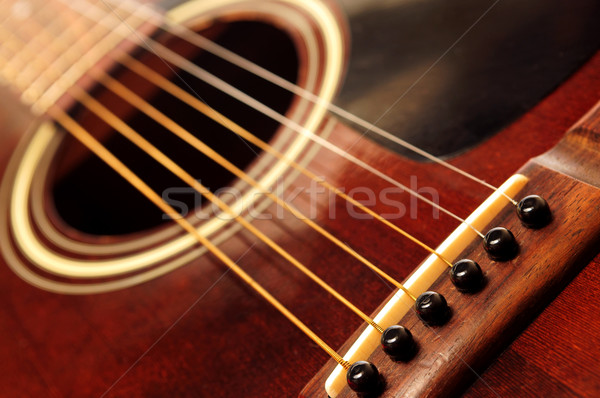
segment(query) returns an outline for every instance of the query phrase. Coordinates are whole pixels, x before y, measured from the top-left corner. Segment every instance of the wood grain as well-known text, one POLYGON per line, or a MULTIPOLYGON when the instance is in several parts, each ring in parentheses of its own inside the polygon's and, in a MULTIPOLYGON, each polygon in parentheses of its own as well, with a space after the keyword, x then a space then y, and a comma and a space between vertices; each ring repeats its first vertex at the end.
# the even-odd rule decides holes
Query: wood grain
MULTIPOLYGON (((450 322, 442 327, 426 328, 412 311, 399 322, 411 330, 420 347, 416 357, 408 364, 394 363, 379 349, 368 359, 378 365, 388 385, 383 397, 403 396, 414 397, 443 397, 460 393, 479 373, 556 294, 596 253, 600 228, 600 219, 584 215, 595 213, 600 196, 599 189, 544 168, 533 162, 519 172, 528 176, 530 181, 525 188, 525 192, 541 194, 551 203, 554 219, 550 225, 540 230, 529 230, 521 225, 512 206, 508 206, 489 226, 504 226, 512 231, 520 245, 520 255, 508 262, 495 262, 489 259, 478 240, 459 258, 471 258, 482 266, 487 283, 482 291, 471 295, 458 293, 445 272, 431 288, 447 297, 453 313, 450 322)), ((356 395, 348 389, 340 397, 348 397, 356 395)))
MULTIPOLYGON (((282 317, 208 255, 165 277, 125 291, 96 296, 70 297, 46 293, 21 282, 3 263, 0 269, 0 377, 1 395, 9 397, 69 396, 150 397, 179 396, 224 397, 269 397, 296 396, 328 358, 282 317)), ((597 287, 598 272, 585 270, 575 281, 575 287, 567 289, 567 297, 555 302, 483 377, 495 389, 509 393, 522 390, 524 395, 537 396, 535 385, 548 385, 547 390, 565 394, 598 387, 593 371, 598 365, 590 359, 599 351, 589 339, 598 336, 595 328, 584 328, 581 321, 573 319, 567 325, 578 326, 577 340, 558 339, 562 348, 547 352, 570 353, 560 361, 544 353, 550 343, 545 336, 554 319, 562 319, 565 310, 586 316, 584 323, 593 325, 599 305, 586 302, 576 295, 588 282, 597 287), (590 370, 578 377, 576 363, 585 364, 590 370), (527 379, 515 376, 525 368, 527 379), (532 348, 531 341, 540 342, 532 348)), ((520 120, 478 147, 451 160, 453 164, 498 185, 531 158, 555 146, 566 130, 596 103, 600 93, 600 56, 595 57, 566 83, 520 120)), ((224 243, 222 248, 333 346, 338 348, 362 323, 244 232, 224 243)), ((373 311, 388 295, 387 285, 303 226, 301 222, 289 218, 275 222, 255 221, 260 227, 366 311, 373 311)), ((421 187, 435 187, 442 195, 442 204, 458 214, 467 215, 490 193, 434 165, 405 160, 362 138, 352 153, 409 185, 413 175, 421 187)), ((335 201, 336 219, 327 216, 329 198, 322 199, 318 221, 399 278, 404 278, 426 255, 369 220, 356 220, 349 216, 343 201, 335 201)), ((364 185, 378 192, 387 185, 323 150, 311 165, 311 169, 346 190, 364 185)), ((1 151, 0 168, 2 172, 16 143, 32 119, 15 105, 16 98, 3 92, 0 98, 1 151)), ((413 208, 418 212, 419 220, 406 216, 395 221, 427 243, 436 245, 457 225, 446 217, 433 219, 430 208, 420 204, 413 208)), ((358 142, 359 134, 339 123, 331 140, 345 146, 358 142)), ((413 204, 406 194, 397 197, 408 209, 413 204)), ((470 393, 477 395, 486 384, 477 382, 470 393)), ((378 202, 372 207, 382 213, 390 210, 378 202)), ((297 204, 306 211, 310 204, 300 197, 297 204)), ((325 396, 321 387, 314 390, 314 396, 325 396)), ((307 184, 300 178, 297 185, 307 184)), ((588 286, 591 295, 597 291, 588 286)))
MULTIPOLYGON (((600 107, 596 106, 570 130, 557 146, 548 152, 532 160, 518 172, 531 178, 523 194, 540 194, 552 203, 554 219, 551 225, 539 231, 529 230, 520 224, 510 205, 489 226, 504 226, 510 229, 521 243, 519 256, 510 262, 496 263, 489 259, 477 240, 461 257, 476 260, 484 270, 487 282, 484 291, 471 295, 459 294, 452 285, 447 275, 443 275, 430 289, 445 294, 451 306, 456 299, 453 317, 447 326, 427 329, 412 312, 398 323, 411 328, 420 346, 420 351, 408 365, 391 363, 379 349, 369 360, 378 365, 386 380, 387 388, 382 396, 447 396, 462 393, 471 382, 478 378, 478 392, 489 386, 478 375, 491 361, 585 265, 597 254, 599 221, 598 192, 600 185, 598 169, 600 142, 600 107)), ((587 372, 587 377, 571 372, 573 380, 580 382, 578 391, 569 388, 569 383, 563 379, 554 384, 546 381, 542 383, 551 394, 592 396, 597 393, 600 380, 595 372, 587 372), (581 384, 582 376, 587 382, 584 388, 581 384)), ((303 392, 302 396, 315 396, 336 363, 330 362, 303 392)), ((572 346, 579 351, 579 334, 571 340, 567 333, 563 333, 562 345, 555 349, 565 352, 572 346)), ((600 359, 589 356, 584 358, 585 369, 600 367, 600 359)), ((575 333, 591 335, 580 323, 575 333)), ((554 362, 544 361, 550 374, 556 366, 554 362)), ((342 347, 343 352, 357 336, 358 332, 342 347)), ((515 364, 518 353, 508 363, 519 369, 519 363, 515 364)), ((529 384, 523 377, 513 377, 519 383, 529 384)), ((560 365, 560 369, 568 368, 563 362, 554 358, 560 365)), ((347 388, 343 396, 354 396, 347 388)), ((575 313, 588 312, 582 309, 574 309, 575 313)), ((538 368, 539 378, 546 376, 538 368)), ((589 300, 585 300, 584 307, 590 306, 589 300)), ((594 319, 587 317, 584 322, 590 322, 594 319)), ((577 369, 582 369, 581 363, 577 363, 577 369)), ((535 360, 546 357, 540 354, 535 360)), ((535 336, 542 341, 545 336, 535 336)))
POLYGON ((580 396, 585 397, 596 397, 600 388, 598 373, 599 365, 597 352, 598 338, 596 321, 598 308, 591 297, 599 297, 598 284, 600 276, 600 257, 596 257, 569 285, 497 359, 490 367, 483 372, 466 392, 465 396, 472 397, 522 396, 531 397, 543 395, 554 397, 580 396))
MULTIPOLYGON (((598 307, 593 297, 598 297, 600 274, 600 256, 597 256, 541 314, 532 323, 481 376, 467 392, 466 396, 530 396, 539 395, 596 397, 600 389, 600 379, 598 375, 600 364, 597 353, 598 329, 596 322, 598 307), (515 372, 521 376, 514 377, 515 372)), ((537 159, 538 163, 551 167, 571 176, 577 175, 577 166, 585 160, 592 165, 577 176, 580 180, 597 185, 600 181, 598 173, 598 148, 600 128, 598 121, 600 110, 597 106, 590 111, 552 151, 537 159)), ((581 214, 581 218, 598 218, 600 212, 597 203, 590 210, 581 214)))

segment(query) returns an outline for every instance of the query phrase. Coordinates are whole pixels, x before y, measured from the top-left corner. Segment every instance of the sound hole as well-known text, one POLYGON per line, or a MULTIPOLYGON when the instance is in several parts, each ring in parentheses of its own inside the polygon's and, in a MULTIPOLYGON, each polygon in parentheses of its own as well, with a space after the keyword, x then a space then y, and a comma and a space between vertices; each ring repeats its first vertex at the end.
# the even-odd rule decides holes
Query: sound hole
MULTIPOLYGON (((117 235, 128 234, 159 226, 168 219, 124 180, 96 157, 85 151, 79 143, 68 136, 57 158, 51 190, 58 215, 69 225, 84 233, 99 235, 117 235)), ((245 169, 260 155, 260 151, 217 123, 123 68, 118 68, 112 72, 116 78, 138 93, 167 115, 240 168, 245 169)), ((288 35, 268 24, 256 22, 234 22, 214 25, 203 33, 225 47, 291 81, 296 81, 298 74, 298 59, 294 44, 288 35)), ((211 160, 191 147, 154 121, 99 85, 91 91, 104 105, 124 119, 128 124, 214 192, 233 183, 234 177, 211 160)), ((96 115, 79 105, 72 110, 72 114, 116 155, 156 191, 168 199, 183 215, 205 204, 181 181, 126 139, 106 126, 96 115)), ((180 87, 199 97, 206 103, 265 141, 269 141, 278 129, 278 124, 181 70, 170 68, 155 55, 140 50, 136 56, 147 65, 151 66, 180 87)), ((180 39, 162 36, 159 40, 205 69, 281 113, 286 113, 293 99, 292 95, 208 53, 201 51, 180 39)))

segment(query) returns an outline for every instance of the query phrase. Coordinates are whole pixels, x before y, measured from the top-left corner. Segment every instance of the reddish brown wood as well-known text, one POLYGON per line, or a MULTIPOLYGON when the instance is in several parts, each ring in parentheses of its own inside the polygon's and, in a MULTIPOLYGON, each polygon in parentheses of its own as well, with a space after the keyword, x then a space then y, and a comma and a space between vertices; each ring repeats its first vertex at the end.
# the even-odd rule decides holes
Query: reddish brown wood
MULTIPOLYGON (((472 388, 467 392, 467 396, 509 396, 520 395, 532 396, 536 395, 557 396, 597 396, 600 386, 597 346, 598 339, 596 319, 598 307, 593 298, 598 296, 598 283, 600 276, 599 257, 596 257, 531 325, 498 359, 474 384, 472 388), (521 374, 518 378, 510 375, 521 374)), ((598 135, 600 131, 598 120, 599 110, 597 106, 590 114, 574 127, 571 133, 553 150, 538 161, 569 174, 575 174, 576 165, 584 159, 591 162, 598 161, 597 152, 598 135)), ((599 182, 597 164, 588 168, 586 173, 579 178, 592 184, 599 182)), ((589 216, 598 218, 597 206, 589 212, 589 216)))
MULTIPOLYGON (((600 194, 598 188, 543 167, 534 160, 519 172, 531 178, 524 191, 541 195, 551 203, 554 219, 550 225, 540 230, 530 230, 521 225, 512 206, 508 205, 489 227, 502 225, 512 231, 520 245, 520 254, 510 262, 495 262, 489 259, 482 247, 480 240, 476 240, 459 258, 469 258, 479 263, 484 271, 487 283, 482 291, 472 295, 458 293, 445 272, 430 289, 444 294, 452 309, 452 318, 444 327, 426 328, 412 311, 398 323, 411 329, 420 347, 416 357, 407 364, 392 363, 380 349, 368 359, 378 365, 388 384, 383 397, 404 396, 443 397, 461 392, 476 376, 531 319, 597 252, 600 229, 600 218, 585 216, 595 213, 600 194)), ((594 375, 585 393, 591 396, 598 392, 588 389, 597 385, 600 379, 594 375)), ((350 397, 356 395, 348 389, 341 397, 350 397)), ((304 395, 313 396, 315 390, 308 389, 304 395)), ((600 359, 595 359, 595 366, 600 365, 600 359)))
MULTIPOLYGON (((326 356, 268 305, 229 273, 208 255, 164 278, 122 292, 86 297, 68 297, 42 292, 22 282, 3 265, 0 269, 0 359, 0 384, 3 396, 100 396, 113 386, 106 396, 148 396, 279 397, 296 395, 326 361, 326 356)), ((524 117, 479 147, 453 160, 454 164, 478 175, 498 185, 526 161, 555 145, 569 126, 581 117, 600 97, 600 56, 596 56, 575 76, 524 117)), ((243 232, 222 246, 235 259, 244 256, 239 263, 336 348, 362 323, 278 258, 243 232)), ((389 292, 380 280, 294 220, 256 223, 367 312, 375 309, 389 292)), ((585 351, 574 349, 560 363, 543 355, 547 342, 530 349, 529 341, 542 341, 549 323, 572 305, 589 304, 594 311, 585 308, 574 311, 587 315, 585 324, 596 325, 593 315, 598 304, 582 303, 573 292, 553 305, 538 319, 548 319, 541 325, 537 322, 501 359, 484 379, 495 386, 505 385, 507 392, 519 391, 520 385, 511 369, 522 370, 529 362, 538 364, 528 375, 534 383, 550 376, 569 387, 554 389, 559 392, 589 388, 590 372, 578 380, 570 370, 577 362, 593 364, 589 359, 598 348, 589 343, 585 351)), ((409 184, 409 175, 417 176, 420 186, 436 187, 442 194, 442 204, 462 215, 468 215, 489 193, 437 166, 407 161, 364 140, 355 150, 355 154, 409 184)), ((352 220, 345 212, 344 203, 337 201, 337 218, 333 221, 322 215, 320 221, 370 258, 382 264, 399 279, 405 277, 426 255, 371 221, 352 220)), ((323 151, 311 166, 339 187, 369 186, 377 192, 386 185, 323 151)), ((423 204, 416 207, 424 224, 407 216, 395 221, 430 244, 439 243, 457 224, 445 217, 431 221, 431 210, 423 204)), ((4 166, 28 119, 17 114, 12 103, 17 100, 3 93, 1 118, 2 132, 0 171, 4 166)), ((355 142, 358 134, 339 124, 332 139, 341 144, 355 142)), ((586 283, 596 283, 597 272, 585 271, 576 280, 576 291, 586 283)), ((577 335, 588 339, 595 328, 577 335)), ((390 210, 378 203, 374 208, 382 212, 390 210)), ((411 200, 404 195, 399 198, 408 206, 411 200)), ((474 395, 481 391, 481 384, 474 385, 474 395)), ((305 210, 308 204, 299 200, 297 204, 305 210)), ((562 341, 565 347, 579 344, 562 341)))
POLYGON ((598 340, 596 319, 598 307, 590 298, 598 297, 598 282, 600 278, 600 258, 596 257, 569 285, 500 356, 481 376, 465 394, 469 397, 524 396, 596 396, 600 388, 598 377, 598 340))
MULTIPOLYGON (((453 319, 443 328, 425 328, 412 312, 398 323, 410 328, 419 340, 420 351, 408 366, 391 363, 379 349, 369 360, 379 365, 389 387, 382 396, 446 396, 460 393, 537 313, 598 251, 598 189, 600 182, 598 171, 600 140, 600 106, 596 106, 574 126, 555 148, 531 161, 519 172, 532 178, 523 192, 540 194, 551 202, 555 219, 551 225, 539 231, 531 231, 521 226, 511 205, 491 223, 490 227, 500 225, 508 227, 522 243, 519 257, 507 263, 496 263, 488 259, 478 240, 460 257, 475 259, 485 271, 488 283, 484 291, 471 296, 458 293, 445 274, 430 288, 445 295, 451 304, 454 299, 457 303, 453 309, 453 319)), ((594 396, 598 393, 599 378, 596 372, 585 371, 600 367, 600 359, 590 356, 584 357, 582 362, 561 357, 542 363, 548 367, 551 378, 540 383, 552 394, 594 396), (552 374, 558 363, 560 369, 571 369, 571 375, 576 384, 572 388, 568 380, 552 378, 552 374), (576 364, 575 368, 569 368, 564 362, 576 364)), ((579 351, 577 344, 582 337, 595 335, 587 328, 576 328, 574 340, 569 341, 568 332, 559 324, 554 327, 563 338, 555 349, 564 353, 572 347, 579 351)), ((303 392, 303 396, 316 396, 336 363, 331 360, 303 392)), ((573 310, 576 317, 589 311, 589 306, 597 308, 587 299, 573 310)), ((533 384, 522 377, 513 377, 513 384, 530 386, 533 384)), ((343 352, 364 328, 360 328, 342 348, 343 352)), ((478 392, 487 387, 484 381, 480 381, 478 392)), ((354 396, 348 388, 343 396, 354 396)), ((538 369, 540 378, 546 376, 538 369)))

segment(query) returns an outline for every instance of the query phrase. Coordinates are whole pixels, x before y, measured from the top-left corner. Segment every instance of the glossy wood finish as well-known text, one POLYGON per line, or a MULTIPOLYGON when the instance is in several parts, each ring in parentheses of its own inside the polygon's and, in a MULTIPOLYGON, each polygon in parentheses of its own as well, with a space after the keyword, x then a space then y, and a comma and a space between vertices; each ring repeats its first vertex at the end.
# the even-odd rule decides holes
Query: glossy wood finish
MULTIPOLYGON (((575 54, 586 49, 592 55, 600 44, 597 21, 600 17, 600 3, 593 0, 580 0, 574 3, 553 2, 551 7, 544 0, 504 0, 495 4, 477 0, 431 0, 424 2, 405 0, 388 0, 384 2, 353 0, 340 0, 348 16, 352 42, 347 77, 336 102, 346 109, 368 120, 379 120, 377 125, 436 155, 454 154, 481 142, 521 115, 556 87, 556 83, 567 77, 586 58, 575 54), (485 17, 470 30, 415 86, 410 87, 443 52, 487 10, 485 17), (397 93, 404 93, 402 100, 395 104, 397 93), (382 108, 392 110, 382 117, 382 108)), ((417 155, 400 147, 396 147, 372 134, 372 138, 408 157, 419 159, 417 155)))
MULTIPOLYGON (((593 298, 598 296, 598 281, 600 277, 600 257, 596 257, 531 325, 490 367, 474 384, 467 392, 466 396, 510 396, 519 395, 574 396, 595 397, 600 389, 600 381, 598 374, 597 344, 598 340, 597 326, 595 322, 598 306, 593 298), (518 378, 510 377, 516 373, 521 374, 518 378)), ((597 119, 599 110, 597 106, 590 114, 574 127, 573 132, 554 149, 549 153, 540 158, 539 162, 568 174, 574 174, 575 167, 585 158, 590 162, 598 162, 597 147, 600 129, 597 119)), ((579 177, 584 181, 598 184, 598 165, 588 168, 586 174, 579 177)), ((599 213, 597 207, 581 217, 598 218, 599 213)))
POLYGON ((598 306, 591 297, 598 297, 598 282, 600 278, 600 257, 596 257, 567 287, 497 359, 465 393, 466 397, 506 397, 517 396, 534 397, 538 396, 561 397, 596 397, 600 388, 600 381, 598 377, 598 342, 597 321, 598 306))
MULTIPOLYGON (((599 280, 597 267, 593 261, 574 282, 577 287, 571 286, 559 297, 558 301, 542 313, 540 320, 534 323, 531 330, 524 333, 492 367, 488 373, 480 374, 486 365, 485 355, 495 355, 487 352, 466 362, 474 366, 479 361, 483 361, 475 376, 469 369, 470 376, 478 381, 466 395, 471 396, 487 395, 496 396, 496 392, 529 396, 536 396, 543 390, 557 396, 569 396, 579 394, 583 396, 597 396, 599 380, 596 370, 600 365, 597 355, 590 342, 597 340, 592 313, 598 309, 597 303, 589 299, 591 293, 579 294, 587 288, 581 283, 599 280), (561 313, 554 312, 554 308, 561 308, 561 313), (558 323, 549 325, 550 319, 558 323), (525 376, 517 375, 521 370, 525 376)), ((542 170, 547 167, 559 169, 563 173, 577 176, 579 180, 598 185, 597 163, 598 137, 598 109, 597 107, 571 129, 570 134, 551 151, 538 158, 526 168, 530 173, 532 169, 542 170)), ((319 390, 313 383, 321 387, 332 369, 330 365, 320 376, 318 382, 314 379, 304 392, 306 396, 316 396, 319 390)), ((442 389, 429 391, 433 395, 445 396, 462 391, 460 385, 449 384, 442 389)), ((590 200, 591 205, 588 210, 582 212, 585 218, 597 222, 598 211, 594 199, 584 197, 583 200, 590 200)), ((585 237, 590 241, 588 256, 595 254, 599 246, 594 235, 585 237)), ((415 385, 427 386, 428 380, 434 376, 426 371, 427 376, 411 382, 415 385)), ((389 383, 392 387, 402 385, 398 378, 403 377, 394 373, 389 383)), ((384 368, 392 372, 384 355, 375 355, 379 363, 385 363, 384 368)), ((533 112, 507 130, 515 132, 517 127, 536 112, 533 112)), ((526 324, 535 318, 535 309, 530 309, 534 313, 519 321, 526 324)), ((539 111, 551 104, 552 96, 535 109, 539 111)), ((533 134, 541 127, 538 121, 529 125, 533 134)), ((567 200, 575 200, 572 192, 564 191, 567 200)), ((497 350, 496 343, 500 344, 504 340, 500 338, 493 341, 492 347, 497 350)), ((543 185, 557 180, 552 178, 538 182, 543 185)), ((559 284, 570 280, 571 276, 566 274, 559 284)), ((513 224, 523 230, 518 222, 513 214, 513 224)), ((504 335, 518 332, 511 328, 504 335)), ((569 240, 567 236, 559 235, 559 239, 569 240)), ((446 278, 447 288, 453 289, 446 278)), ((589 286, 591 292, 595 291, 595 286, 589 286)), ((507 157, 512 152, 503 152, 507 157)), ((406 396, 413 396, 405 390, 406 396)), ((453 343, 457 340, 447 338, 453 343)), ((421 324, 413 319, 414 324, 421 324)), ((438 330, 445 332, 445 327, 438 330)), ((404 380, 404 385, 411 383, 404 380)), ((557 96, 560 91, 552 95, 557 96)))
MULTIPOLYGON (((443 397, 460 393, 514 337, 556 294, 596 254, 600 235, 600 219, 591 215, 597 212, 597 204, 600 200, 600 179, 593 186, 543 166, 546 154, 528 164, 518 172, 531 178, 524 190, 525 194, 536 193, 547 199, 551 205, 553 216, 551 224, 539 230, 526 229, 515 215, 514 207, 509 205, 487 227, 503 226, 512 231, 520 246, 520 252, 514 260, 503 262, 491 261, 477 239, 459 258, 470 258, 482 266, 486 281, 485 289, 475 294, 461 294, 452 284, 447 274, 443 274, 429 289, 444 294, 452 310, 452 317, 446 325, 439 327, 426 327, 412 311, 398 323, 410 329, 419 345, 419 353, 407 364, 392 363, 380 349, 368 359, 379 366, 388 386, 382 396, 443 397)), ((564 140, 586 142, 586 146, 578 150, 574 147, 569 153, 579 158, 580 176, 589 177, 588 169, 594 168, 597 158, 587 156, 589 163, 584 162, 580 152, 598 150, 600 143, 592 130, 575 129, 564 140)), ((355 395, 348 387, 340 397, 351 397, 355 395)), ((596 119, 600 121, 600 113, 589 116, 596 119)), ((309 389, 305 395, 313 396, 309 389)))
MULTIPOLYGON (((168 276, 128 290, 97 296, 73 297, 45 293, 22 282, 3 264, 0 268, 0 359, 0 393, 8 397, 69 396, 161 397, 168 396, 243 397, 295 396, 328 359, 310 341, 212 258, 207 255, 168 276)), ((561 296, 483 377, 486 382, 501 391, 538 395, 533 386, 544 385, 549 392, 590 391, 599 385, 591 370, 581 377, 580 363, 591 369, 598 368, 598 348, 590 343, 590 336, 597 338, 597 328, 583 328, 581 324, 594 325, 598 304, 583 301, 573 292, 597 287, 598 263, 592 263, 561 296), (584 315, 584 321, 566 318, 567 325, 578 326, 575 340, 561 338, 553 348, 557 353, 570 352, 560 361, 544 354, 549 342, 543 337, 553 319, 564 319, 565 310, 584 315), (526 367, 526 380, 514 375, 526 367), (527 368, 527 363, 536 363, 536 369, 527 368)), ((576 75, 524 117, 474 150, 452 160, 454 164, 499 185, 529 159, 553 147, 572 123, 578 120, 600 97, 600 56, 596 56, 576 75)), ((221 246, 335 348, 341 345, 362 323, 246 233, 240 233, 221 246)), ((274 222, 259 220, 255 223, 366 311, 373 311, 389 293, 388 287, 370 272, 344 255, 298 221, 288 218, 274 222)), ((321 197, 319 221, 360 251, 383 266, 401 280, 427 255, 370 220, 352 220, 343 201, 335 201, 336 219, 327 218, 328 198, 321 197)), ((363 139, 351 152, 408 184, 415 175, 420 187, 436 187, 443 205, 465 217, 490 193, 434 165, 408 161, 363 139)), ((323 150, 310 167, 333 183, 348 190, 365 185, 377 192, 387 185, 323 150)), ((433 246, 441 241, 457 224, 445 216, 434 220, 427 205, 417 204, 418 220, 407 216, 394 221, 433 246)), ((3 92, 1 99, 2 142, 0 164, 1 171, 30 118, 13 104, 17 99, 3 92)), ((332 139, 344 147, 357 143, 358 134, 339 123, 332 139)), ((295 203, 305 211, 311 208, 303 195, 295 203)), ((472 394, 487 393, 482 382, 473 386, 472 394)), ((409 209, 412 201, 405 194, 396 196, 409 209)), ((393 210, 378 202, 372 207, 383 213, 393 210)), ((307 182, 299 178, 297 186, 307 186, 307 182)), ((323 390, 315 390, 315 396, 324 396, 323 390)))

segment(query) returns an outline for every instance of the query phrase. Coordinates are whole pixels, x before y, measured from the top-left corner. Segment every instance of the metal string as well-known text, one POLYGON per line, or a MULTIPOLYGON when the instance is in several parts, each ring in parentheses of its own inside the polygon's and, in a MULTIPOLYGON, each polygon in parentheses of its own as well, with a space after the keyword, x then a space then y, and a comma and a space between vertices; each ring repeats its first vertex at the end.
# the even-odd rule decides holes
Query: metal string
MULTIPOLYGON (((368 267, 399 288, 406 291, 409 296, 414 297, 411 293, 405 290, 404 286, 392 278, 372 263, 342 242, 307 218, 300 215, 295 209, 291 208, 284 202, 264 189, 264 187, 259 187, 261 191, 282 206, 289 210, 300 218, 306 223, 341 248, 352 255, 368 267)), ((399 228, 390 223, 382 217, 354 200, 351 200, 353 204, 357 204, 367 213, 375 216, 376 218, 438 257, 451 268, 453 264, 430 247, 399 228)), ((196 139, 195 147, 204 152, 211 151, 209 156, 240 178, 245 180, 257 188, 257 183, 251 179, 240 170, 236 168, 229 162, 221 156, 215 157, 216 153, 196 139)), ((339 194, 347 200, 351 198, 341 192, 340 190, 328 185, 329 189, 333 189, 339 194)), ((190 134, 185 131, 182 132, 187 135, 187 142, 190 143, 190 134)), ((225 119, 224 116, 219 115, 219 122, 223 123, 225 119)), ((123 86, 120 91, 126 90, 123 86)), ((112 87, 114 87, 116 82, 113 82, 112 87)), ((263 142, 263 146, 267 144, 263 142)))
MULTIPOLYGON (((498 188, 475 176, 410 143, 366 120, 348 111, 277 75, 249 60, 229 50, 215 42, 184 26, 165 19, 164 24, 158 27, 167 32, 183 39, 194 45, 211 53, 277 86, 325 108, 335 114, 409 150, 419 155, 494 191, 498 191, 498 188)), ((161 14, 150 5, 140 3, 134 0, 123 0, 124 6, 136 13, 156 16, 161 14)), ((503 192, 498 192, 516 206, 518 204, 515 200, 503 192)), ((113 3, 115 1, 107 0, 113 3)))
MULTIPOLYGON (((192 176, 186 172, 157 148, 132 129, 112 112, 93 98, 79 86, 75 85, 67 92, 96 114, 99 118, 119 132, 162 165, 172 172, 210 201, 216 204, 225 212, 306 275, 381 333, 383 333, 383 329, 368 316, 350 302, 290 254, 241 216, 233 210, 192 176)), ((172 128, 183 129, 144 101, 130 92, 134 97, 126 99, 136 101, 133 105, 141 106, 140 111, 154 110, 150 113, 161 122, 172 128)), ((96 76, 113 83, 117 83, 98 69, 92 69, 100 75, 96 76)), ((0 27, 0 33, 5 34, 4 27, 0 27)), ((295 216, 300 217, 303 216, 296 210, 295 216)), ((412 297, 408 291, 402 285, 403 290, 412 297)), ((116 86, 122 89, 127 89, 123 86, 116 86)), ((290 205, 287 210, 293 209, 290 205)), ((351 249, 349 253, 355 253, 351 249)), ((192 138, 191 134, 185 132, 192 138)))
MULTIPOLYGON (((414 300, 417 298, 401 284, 372 263, 307 217, 292 205, 284 201, 269 191, 234 165, 183 128, 126 87, 98 68, 91 68, 89 74, 118 95, 168 129, 186 142, 191 145, 241 179, 252 185, 274 202, 287 210, 302 221, 384 278, 402 290, 414 300)), ((126 125, 123 121, 94 99, 78 86, 73 86, 68 92, 99 116, 104 121, 131 140, 162 164, 211 201, 215 203, 242 225, 249 230, 295 266, 349 307, 378 330, 384 331, 369 318, 352 305, 293 257, 259 231, 242 217, 236 216, 235 212, 187 173, 126 125)), ((446 261, 450 267, 451 262, 446 261)))
MULTIPOLYGON (((427 198, 381 171, 373 167, 342 149, 305 128, 299 124, 276 111, 191 62, 153 39, 146 37, 123 35, 123 38, 145 48, 156 55, 164 61, 174 65, 261 113, 309 139, 314 142, 395 186, 402 189, 413 196, 437 209, 447 215, 468 226, 483 239, 485 235, 468 223, 464 219, 427 198)), ((66 0, 58 0, 93 20, 106 12, 94 5, 90 7, 83 6, 83 3, 76 1, 67 3, 66 0)), ((136 32, 130 29, 130 33, 136 32)))

